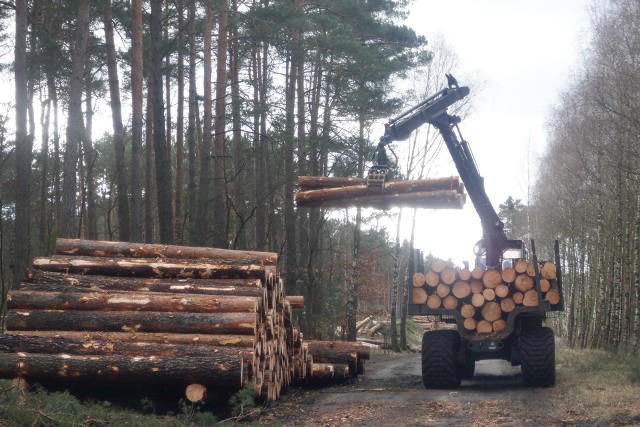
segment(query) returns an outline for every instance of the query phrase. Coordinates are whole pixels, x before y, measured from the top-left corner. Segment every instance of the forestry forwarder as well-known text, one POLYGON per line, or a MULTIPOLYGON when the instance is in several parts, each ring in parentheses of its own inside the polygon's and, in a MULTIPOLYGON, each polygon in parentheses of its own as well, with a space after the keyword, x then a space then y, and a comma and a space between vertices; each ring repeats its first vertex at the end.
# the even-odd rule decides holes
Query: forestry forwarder
MULTIPOLYGON (((532 239, 532 262, 535 273, 534 280, 539 302, 537 306, 518 306, 505 317, 507 325, 502 331, 482 334, 463 328, 464 319, 458 310, 443 308, 431 309, 425 304, 409 304, 409 315, 436 315, 443 322, 456 324, 456 330, 438 330, 426 332, 423 337, 422 348, 422 375, 424 386, 428 388, 455 388, 462 380, 473 377, 476 361, 488 359, 505 359, 515 366, 521 365, 523 384, 530 386, 548 387, 555 384, 555 357, 554 334, 550 328, 541 326, 548 311, 563 311, 563 302, 558 241, 555 242, 555 263, 558 268, 557 281, 561 301, 553 306, 542 298, 535 245, 532 239)), ((449 86, 385 124, 385 134, 380 138, 374 164, 369 172, 368 185, 384 187, 384 181, 390 179, 390 168, 385 147, 395 141, 406 140, 414 130, 426 123, 436 128, 441 134, 481 221, 484 237, 475 245, 476 264, 485 269, 493 268, 501 272, 503 263, 507 264, 528 257, 523 240, 510 240, 505 237, 504 226, 486 194, 484 183, 468 144, 462 137, 458 125, 460 117, 448 114, 447 108, 468 95, 471 90, 467 87, 460 87, 454 77, 446 74, 449 86)))

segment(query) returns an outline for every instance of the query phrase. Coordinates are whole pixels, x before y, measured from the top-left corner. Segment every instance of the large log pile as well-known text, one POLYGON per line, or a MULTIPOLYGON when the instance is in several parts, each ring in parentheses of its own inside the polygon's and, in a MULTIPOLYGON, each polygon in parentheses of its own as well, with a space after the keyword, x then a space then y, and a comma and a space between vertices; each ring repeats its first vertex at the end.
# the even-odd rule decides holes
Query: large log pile
MULTIPOLYGON (((140 382, 184 387, 188 390, 197 390, 202 397, 207 387, 232 391, 252 382, 256 394, 276 400, 282 388, 305 377, 311 362, 298 329, 294 327, 291 302, 286 298, 276 270, 277 254, 160 245, 57 239, 56 256, 35 259, 22 284, 8 295, 6 333, 0 336, 0 378, 22 377, 36 379, 102 380, 117 383, 140 382)), ((300 297, 293 297, 293 305, 304 304, 300 297)))
POLYGON ((414 273, 411 304, 426 305, 430 310, 447 309, 455 310, 462 316, 464 329, 470 333, 484 334, 501 332, 507 327, 507 315, 519 307, 539 307, 541 299, 553 306, 560 303, 560 294, 558 289, 555 263, 545 262, 539 264, 537 277, 534 265, 524 260, 520 260, 511 268, 505 268, 501 271, 489 268, 485 271, 478 267, 470 271, 466 269, 457 270, 447 266, 444 261, 435 259, 430 268, 426 273, 414 273))
POLYGON ((383 186, 369 187, 365 178, 318 177, 298 176, 298 183, 299 190, 296 194, 296 203, 298 207, 312 208, 317 207, 337 208, 348 207, 368 207, 382 209, 386 209, 393 206, 404 207, 442 209, 462 209, 466 199, 463 186, 457 177, 403 181, 394 181, 386 182, 383 186))

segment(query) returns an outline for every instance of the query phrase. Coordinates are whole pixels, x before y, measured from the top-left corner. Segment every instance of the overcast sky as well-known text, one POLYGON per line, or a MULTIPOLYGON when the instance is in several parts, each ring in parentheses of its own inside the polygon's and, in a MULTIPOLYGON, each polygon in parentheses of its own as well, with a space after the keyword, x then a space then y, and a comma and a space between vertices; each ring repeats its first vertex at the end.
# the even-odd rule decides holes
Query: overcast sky
MULTIPOLYGON (((487 84, 476 103, 474 114, 460 124, 461 131, 470 144, 485 182, 486 190, 496 209, 510 195, 527 203, 528 184, 534 180, 538 157, 546 146, 545 123, 552 106, 580 62, 581 53, 588 39, 590 0, 414 0, 407 24, 428 40, 440 32, 459 58, 461 70, 450 70, 455 74, 478 74, 487 84)), ((482 236, 479 219, 469 199, 463 211, 421 211, 418 221, 421 225, 416 241, 416 246, 443 258, 451 257, 454 261, 471 260, 471 247, 482 236)), ((440 162, 450 165, 450 174, 456 174, 446 149, 440 162)), ((458 79, 461 86, 466 83, 458 79)))

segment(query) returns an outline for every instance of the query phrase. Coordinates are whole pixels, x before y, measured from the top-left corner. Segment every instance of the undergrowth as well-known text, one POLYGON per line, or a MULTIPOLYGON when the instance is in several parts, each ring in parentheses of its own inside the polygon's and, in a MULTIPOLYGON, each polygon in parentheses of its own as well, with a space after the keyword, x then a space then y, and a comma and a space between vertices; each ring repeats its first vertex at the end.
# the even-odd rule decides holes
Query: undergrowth
POLYGON ((138 406, 141 410, 136 410, 118 406, 109 401, 91 401, 81 402, 78 398, 67 391, 59 392, 48 391, 39 387, 34 387, 30 389, 20 386, 13 386, 10 380, 0 380, 0 426, 101 426, 106 425, 149 426, 154 425, 177 426, 199 426, 212 425, 218 421, 216 416, 210 412, 205 411, 197 405, 180 400, 178 413, 168 413, 161 415, 146 412, 154 412, 154 404, 148 399, 141 399, 138 406))

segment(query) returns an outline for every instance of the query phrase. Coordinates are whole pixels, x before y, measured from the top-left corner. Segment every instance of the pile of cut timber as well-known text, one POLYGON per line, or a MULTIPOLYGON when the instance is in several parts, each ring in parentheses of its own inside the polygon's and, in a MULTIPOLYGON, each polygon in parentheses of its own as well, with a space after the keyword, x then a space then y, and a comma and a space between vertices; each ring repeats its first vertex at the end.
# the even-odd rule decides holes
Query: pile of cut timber
POLYGON ((369 347, 356 342, 332 341, 307 341, 308 352, 313 362, 310 377, 323 380, 330 379, 334 379, 355 378, 359 375, 364 374, 364 368, 365 360, 369 360, 370 356, 370 351, 369 347))
MULTIPOLYGON (((466 269, 459 270, 449 267, 441 260, 434 260, 429 271, 425 273, 415 273, 413 277, 413 286, 411 298, 412 304, 425 304, 431 309, 448 309, 457 310, 464 319, 464 329, 481 333, 500 332, 508 326, 506 321, 508 314, 518 307, 535 307, 539 305, 539 295, 535 285, 535 272, 534 265, 520 259, 513 268, 506 268, 501 271, 490 269, 485 271, 478 267, 470 271, 466 269)), ((544 262, 539 265, 539 278, 541 297, 551 305, 559 304, 560 298, 556 278, 556 265, 551 262, 544 262)))
POLYGON ((276 270, 277 254, 163 245, 57 239, 56 256, 35 259, 25 281, 9 294, 5 333, 0 336, 0 378, 20 377, 37 380, 62 379, 77 381, 98 379, 114 383, 141 383, 184 387, 188 398, 195 401, 202 399, 206 388, 234 391, 252 381, 256 395, 277 399, 282 388, 295 380, 303 379, 312 367, 306 346, 292 320, 292 307, 305 305, 301 297, 286 298, 276 270))
POLYGON ((365 178, 316 177, 300 176, 298 180, 299 190, 296 194, 296 203, 298 207, 312 208, 317 207, 337 208, 352 207, 367 207, 385 209, 393 206, 402 207, 442 209, 462 209, 466 199, 463 186, 457 177, 403 181, 394 181, 386 182, 382 187, 369 187, 365 178))

